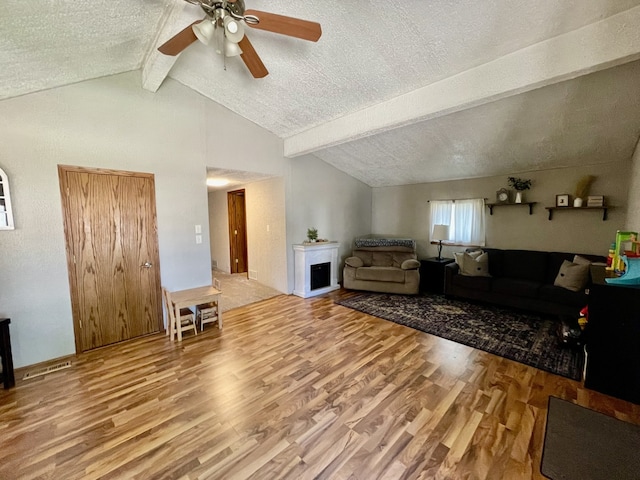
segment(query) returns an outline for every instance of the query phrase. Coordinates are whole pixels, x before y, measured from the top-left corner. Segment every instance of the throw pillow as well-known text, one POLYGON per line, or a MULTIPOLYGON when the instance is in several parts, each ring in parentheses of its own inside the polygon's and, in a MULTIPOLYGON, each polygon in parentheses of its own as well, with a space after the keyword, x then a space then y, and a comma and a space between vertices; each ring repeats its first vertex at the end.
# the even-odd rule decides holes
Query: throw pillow
POLYGON ((477 251, 467 252, 458 252, 454 253, 454 257, 455 263, 459 266, 460 270, 462 272, 464 256, 465 254, 471 256, 474 260, 484 252, 481 250, 475 250, 477 251))
POLYGON ((585 264, 573 263, 567 260, 565 260, 561 266, 554 282, 554 285, 576 292, 582 291, 585 287, 589 278, 590 264, 585 264))
POLYGON ((415 269, 420 267, 420 263, 418 260, 414 259, 408 259, 404 261, 403 261, 401 265, 401 269, 406 270, 415 269))
POLYGON ((461 271, 462 275, 471 276, 478 276, 489 277, 489 258, 488 253, 482 252, 474 258, 473 254, 464 253, 462 263, 461 271))
POLYGON ((349 257, 345 260, 345 264, 351 267, 356 268, 362 267, 364 264, 362 260, 358 257, 349 257))
POLYGON ((573 263, 576 264, 582 264, 591 265, 592 262, 589 260, 579 255, 575 255, 573 259, 573 263))

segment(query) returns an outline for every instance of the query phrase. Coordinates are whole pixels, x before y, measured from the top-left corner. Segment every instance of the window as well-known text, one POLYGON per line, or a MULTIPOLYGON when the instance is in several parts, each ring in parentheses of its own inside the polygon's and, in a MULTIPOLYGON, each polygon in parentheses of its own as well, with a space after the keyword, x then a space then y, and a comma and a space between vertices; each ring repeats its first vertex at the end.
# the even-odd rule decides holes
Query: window
POLYGON ((465 200, 448 200, 444 201, 438 200, 430 202, 430 236, 435 225, 449 225, 449 239, 445 242, 461 245, 485 246, 485 218, 484 199, 467 199, 465 200))
POLYGON ((0 230, 14 230, 14 225, 11 204, 9 189, 8 178, 4 171, 0 168, 0 230))

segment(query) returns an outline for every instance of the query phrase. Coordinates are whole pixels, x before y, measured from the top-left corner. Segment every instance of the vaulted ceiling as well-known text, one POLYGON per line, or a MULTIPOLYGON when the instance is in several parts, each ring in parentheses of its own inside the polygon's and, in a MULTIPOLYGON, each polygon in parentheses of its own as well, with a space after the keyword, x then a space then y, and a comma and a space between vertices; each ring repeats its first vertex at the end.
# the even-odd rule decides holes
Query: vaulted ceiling
POLYGON ((176 58, 162 55, 155 49, 188 24, 205 16, 200 8, 181 0, 61 0, 44 5, 20 0, 3 0, 0 11, 0 100, 125 71, 143 69, 141 88, 156 91, 168 76, 283 138, 286 156, 312 154, 370 185, 381 186, 517 173, 557 167, 604 163, 631 158, 640 134, 640 0, 405 0, 401 2, 245 0, 247 8, 321 22, 323 34, 317 44, 252 28, 246 33, 270 73, 263 79, 254 79, 239 58, 218 56, 212 47, 195 42, 176 58))

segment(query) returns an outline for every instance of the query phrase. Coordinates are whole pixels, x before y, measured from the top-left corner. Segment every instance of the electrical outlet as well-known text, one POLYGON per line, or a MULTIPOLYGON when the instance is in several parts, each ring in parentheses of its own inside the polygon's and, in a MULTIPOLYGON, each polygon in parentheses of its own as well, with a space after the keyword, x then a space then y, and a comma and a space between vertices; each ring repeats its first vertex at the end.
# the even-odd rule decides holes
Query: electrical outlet
POLYGON ((196 244, 201 244, 202 242, 202 235, 196 235, 195 241, 196 239, 196 244))

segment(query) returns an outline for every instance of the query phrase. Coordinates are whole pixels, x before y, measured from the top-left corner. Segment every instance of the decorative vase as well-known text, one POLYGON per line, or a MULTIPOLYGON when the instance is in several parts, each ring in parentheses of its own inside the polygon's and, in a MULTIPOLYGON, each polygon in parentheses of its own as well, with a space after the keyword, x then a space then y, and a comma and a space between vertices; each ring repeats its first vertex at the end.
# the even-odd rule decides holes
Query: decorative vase
POLYGON ((515 203, 522 203, 522 193, 521 191, 518 191, 516 192, 515 203))
POLYGON ((583 199, 578 197, 574 199, 573 206, 577 208, 582 207, 583 203, 583 199))

